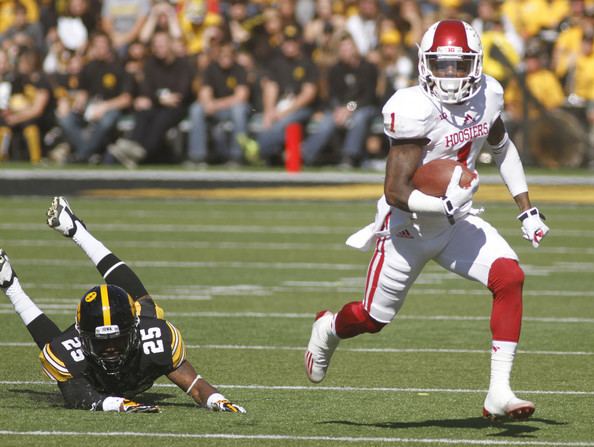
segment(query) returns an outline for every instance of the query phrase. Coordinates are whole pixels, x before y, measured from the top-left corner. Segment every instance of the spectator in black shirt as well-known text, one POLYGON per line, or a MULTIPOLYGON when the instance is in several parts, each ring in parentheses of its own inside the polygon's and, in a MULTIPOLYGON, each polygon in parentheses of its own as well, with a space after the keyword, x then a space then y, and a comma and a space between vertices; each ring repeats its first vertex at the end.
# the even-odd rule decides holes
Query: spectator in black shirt
POLYGON ((6 152, 11 151, 13 159, 20 159, 23 140, 28 151, 28 158, 33 163, 38 163, 42 156, 42 135, 51 128, 53 121, 52 107, 53 103, 50 83, 46 76, 41 70, 39 57, 36 51, 30 48, 21 49, 16 66, 16 76, 11 80, 10 87, 11 93, 6 109, 1 111, 0 118, 0 138, 2 142, 11 141, 5 148, 6 152))
POLYGON ((189 138, 188 160, 199 164, 207 161, 207 143, 209 130, 212 131, 217 159, 238 163, 242 161, 242 153, 240 141, 245 141, 247 137, 247 122, 249 114, 249 107, 248 103, 249 91, 245 69, 236 62, 236 54, 233 44, 229 42, 223 45, 219 50, 217 59, 207 66, 199 92, 197 101, 190 107, 191 126, 189 138), (223 123, 231 123, 232 127, 229 133, 223 123))
POLYGON ((301 50, 301 41, 298 28, 290 24, 284 30, 284 40, 281 46, 282 54, 270 67, 262 82, 263 94, 263 130, 258 134, 259 154, 260 158, 270 163, 273 159, 279 155, 283 148, 285 129, 290 123, 307 123, 313 112, 313 106, 317 96, 317 83, 318 71, 310 58, 303 54, 301 50))
POLYGON ((83 68, 79 77, 79 89, 72 105, 72 111, 63 118, 59 118, 59 122, 72 149, 72 161, 79 162, 87 162, 95 154, 103 153, 113 134, 114 129, 123 110, 129 107, 131 103, 131 79, 115 56, 108 34, 98 32, 93 35, 88 52, 91 60, 83 68))
POLYGON ((352 166, 358 165, 364 157, 365 150, 364 146, 372 118, 380 113, 376 105, 376 88, 378 72, 375 66, 361 57, 352 37, 347 34, 341 39, 338 49, 338 62, 330 69, 328 82, 330 110, 326 112, 315 133, 309 136, 304 143, 302 149, 304 162, 311 165, 316 159, 321 150, 329 143, 337 128, 346 129, 346 134, 342 148, 342 164, 352 166))
POLYGON ((193 69, 186 59, 176 57, 173 51, 173 41, 167 32, 159 31, 154 34, 151 46, 152 56, 145 61, 143 69, 144 76, 140 86, 139 96, 134 100, 135 118, 135 127, 130 140, 121 138, 107 149, 119 161, 129 168, 134 168, 140 161, 163 161, 164 155, 163 150, 166 146, 165 136, 168 130, 176 125, 186 116, 187 108, 192 96, 193 69))

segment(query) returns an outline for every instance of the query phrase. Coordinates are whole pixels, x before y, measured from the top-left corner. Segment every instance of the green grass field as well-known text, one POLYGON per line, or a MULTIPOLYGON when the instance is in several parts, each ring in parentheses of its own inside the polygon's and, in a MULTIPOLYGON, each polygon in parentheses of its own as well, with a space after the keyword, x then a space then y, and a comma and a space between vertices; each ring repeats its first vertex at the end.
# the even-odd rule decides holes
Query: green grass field
MULTIPOLYGON (((161 414, 126 415, 65 410, 57 387, 43 377, 34 344, 6 298, 0 295, 0 446, 161 445, 257 446, 430 445, 594 446, 593 328, 594 324, 594 206, 549 204, 541 206, 553 231, 538 251, 521 239, 514 204, 488 203, 485 218, 496 225, 517 251, 526 272, 523 334, 512 380, 518 396, 535 401, 538 410, 530 421, 493 424, 480 417, 489 377, 489 332, 490 294, 479 285, 459 278, 430 263, 413 288, 399 317, 380 334, 363 336, 341 343, 324 384, 311 386, 304 375, 302 360, 314 313, 325 308, 337 310, 346 302, 360 298, 369 255, 344 247, 345 237, 373 219, 374 202, 109 200, 72 197, 73 208, 92 232, 135 270, 185 338, 189 358, 201 374, 233 400, 247 408, 248 415, 218 414, 196 408, 182 391, 163 380, 137 400, 159 403, 161 414)), ((26 291, 63 328, 73 322, 75 306, 84 291, 102 279, 74 243, 45 227, 44 215, 51 198, 0 198, 0 246, 6 249, 26 291)))

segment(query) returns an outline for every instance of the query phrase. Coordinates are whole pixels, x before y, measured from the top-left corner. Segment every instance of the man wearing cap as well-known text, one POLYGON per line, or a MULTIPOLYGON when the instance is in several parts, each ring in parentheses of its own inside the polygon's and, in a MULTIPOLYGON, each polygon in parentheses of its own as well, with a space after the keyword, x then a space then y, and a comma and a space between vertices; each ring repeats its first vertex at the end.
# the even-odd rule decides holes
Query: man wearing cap
POLYGON ((259 157, 270 164, 281 152, 283 147, 285 129, 289 124, 297 122, 304 124, 308 121, 313 112, 313 105, 317 97, 317 84, 318 71, 311 59, 301 51, 301 39, 300 30, 294 25, 289 25, 284 28, 280 56, 274 62, 262 80, 263 100, 263 114, 262 131, 258 134, 259 157))
POLYGON ((375 91, 378 75, 378 70, 374 65, 362 58, 352 37, 347 34, 340 41, 338 48, 338 61, 330 70, 328 78, 329 100, 329 109, 325 114, 316 131, 306 141, 303 145, 303 156, 305 163, 312 164, 320 152, 329 142, 337 129, 345 129, 345 134, 341 156, 341 164, 348 168, 358 165, 363 159, 365 155, 365 144, 366 138, 372 118, 380 113, 379 109, 376 104, 376 95, 375 91))

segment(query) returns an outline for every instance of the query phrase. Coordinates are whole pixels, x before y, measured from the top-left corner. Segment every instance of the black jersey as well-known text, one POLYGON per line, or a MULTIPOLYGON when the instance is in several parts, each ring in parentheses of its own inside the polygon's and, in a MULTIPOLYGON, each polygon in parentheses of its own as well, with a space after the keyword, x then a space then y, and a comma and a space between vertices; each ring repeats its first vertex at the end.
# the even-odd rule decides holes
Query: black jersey
POLYGON ((129 358, 118 375, 108 375, 102 368, 86 358, 81 349, 82 345, 77 331, 74 326, 70 327, 44 347, 39 356, 45 373, 52 379, 60 383, 64 383, 74 379, 86 379, 93 389, 102 394, 125 397, 129 398, 150 388, 156 379, 171 372, 179 367, 185 359, 185 346, 180 332, 168 321, 151 316, 143 316, 141 311, 138 329, 140 342, 138 349, 129 358))
POLYGON ((204 85, 212 88, 214 98, 221 98, 230 96, 234 94, 235 90, 238 86, 247 86, 247 75, 245 69, 237 63, 233 64, 230 68, 226 69, 222 68, 217 62, 212 62, 206 69, 204 76, 204 85))

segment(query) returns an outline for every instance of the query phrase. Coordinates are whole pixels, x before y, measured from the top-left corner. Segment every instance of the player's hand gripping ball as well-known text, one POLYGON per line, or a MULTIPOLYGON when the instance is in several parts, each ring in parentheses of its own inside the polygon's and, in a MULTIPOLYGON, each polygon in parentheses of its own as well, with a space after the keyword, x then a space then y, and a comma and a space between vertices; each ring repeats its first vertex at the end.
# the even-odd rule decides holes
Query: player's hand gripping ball
POLYGON ((467 188, 471 185, 474 175, 473 171, 457 161, 445 159, 436 159, 425 164, 419 167, 415 172, 412 179, 413 186, 425 194, 437 197, 444 197, 448 188, 454 170, 456 166, 462 167, 462 173, 459 184, 462 188, 467 188))

